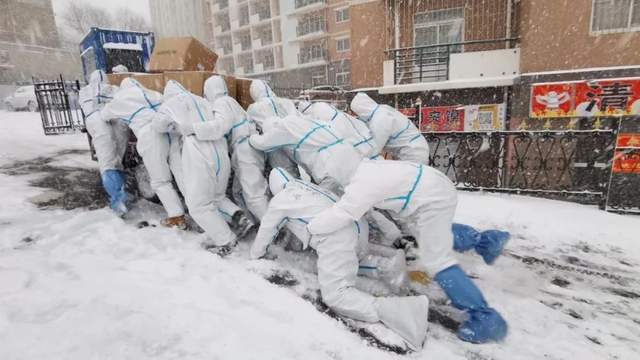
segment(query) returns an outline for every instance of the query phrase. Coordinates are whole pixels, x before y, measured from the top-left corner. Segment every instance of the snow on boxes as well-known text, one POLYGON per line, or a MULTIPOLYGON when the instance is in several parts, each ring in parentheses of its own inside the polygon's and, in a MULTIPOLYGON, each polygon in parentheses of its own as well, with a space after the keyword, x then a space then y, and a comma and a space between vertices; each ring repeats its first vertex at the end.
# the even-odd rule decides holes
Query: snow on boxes
MULTIPOLYGON (((215 67, 218 55, 193 37, 174 37, 159 39, 150 60, 150 73, 131 73, 109 74, 109 80, 111 84, 119 85, 124 78, 132 77, 140 82, 145 88, 163 93, 166 81, 173 80, 178 82, 191 92, 199 96, 203 96, 204 81, 214 74, 215 67)), ((236 82, 234 77, 223 75, 227 84, 229 96, 236 97, 236 82)))

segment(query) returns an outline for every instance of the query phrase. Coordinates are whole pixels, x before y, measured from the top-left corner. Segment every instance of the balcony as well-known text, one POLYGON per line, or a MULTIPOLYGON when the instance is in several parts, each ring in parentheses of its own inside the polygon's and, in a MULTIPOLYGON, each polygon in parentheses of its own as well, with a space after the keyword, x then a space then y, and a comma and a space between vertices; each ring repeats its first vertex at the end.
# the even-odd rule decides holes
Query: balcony
POLYGON ((213 5, 212 9, 213 13, 217 13, 221 11, 227 10, 229 7, 229 5, 228 0, 218 0, 214 2, 213 5))
POLYGON ((298 64, 302 65, 307 64, 318 62, 326 62, 328 59, 328 54, 327 49, 323 48, 301 48, 298 57, 298 64))
POLYGON ((502 86, 513 84, 514 78, 519 75, 519 51, 517 47, 517 39, 496 39, 492 40, 481 40, 388 50, 383 73, 385 87, 400 86, 405 91, 443 90, 456 88, 502 86))
POLYGON ((313 5, 325 5, 327 4, 327 0, 295 0, 295 9, 298 10, 298 9, 313 5))
POLYGON ((254 24, 260 23, 267 20, 271 19, 272 15, 271 16, 271 11, 269 7, 263 7, 265 8, 256 9, 255 13, 251 15, 251 23, 254 24))
POLYGON ((309 21, 298 24, 296 28, 296 33, 298 37, 300 37, 312 34, 321 34, 326 33, 327 29, 327 23, 324 19, 319 21, 309 21))

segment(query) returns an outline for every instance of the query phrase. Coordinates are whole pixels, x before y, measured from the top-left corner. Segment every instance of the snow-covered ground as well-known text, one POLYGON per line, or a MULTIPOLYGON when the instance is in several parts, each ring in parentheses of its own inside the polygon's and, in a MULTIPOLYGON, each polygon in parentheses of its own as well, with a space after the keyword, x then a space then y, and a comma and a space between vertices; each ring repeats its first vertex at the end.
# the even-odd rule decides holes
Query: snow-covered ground
MULTIPOLYGON (((89 159, 85 134, 44 137, 37 114, 0 112, 0 359, 385 359, 404 357, 372 347, 286 287, 279 287, 264 280, 259 271, 272 265, 269 261, 247 261, 247 243, 229 259, 221 259, 199 248, 200 234, 151 226, 138 229, 135 221, 117 219, 109 210, 40 208, 33 203, 62 196, 59 192, 33 186, 46 174, 69 178, 97 176, 96 166, 89 159)), ((524 197, 461 192, 456 220, 481 228, 503 228, 513 233, 505 255, 491 268, 471 253, 458 256, 463 266, 474 277, 492 305, 503 313, 510 326, 510 334, 503 343, 482 345, 463 344, 441 326, 432 323, 424 351, 403 356, 414 359, 637 359, 640 349, 640 217, 613 215, 589 206, 524 197)), ((133 218, 158 223, 163 213, 154 204, 142 203, 134 211, 133 218)), ((78 181, 78 193, 87 182, 78 181)))

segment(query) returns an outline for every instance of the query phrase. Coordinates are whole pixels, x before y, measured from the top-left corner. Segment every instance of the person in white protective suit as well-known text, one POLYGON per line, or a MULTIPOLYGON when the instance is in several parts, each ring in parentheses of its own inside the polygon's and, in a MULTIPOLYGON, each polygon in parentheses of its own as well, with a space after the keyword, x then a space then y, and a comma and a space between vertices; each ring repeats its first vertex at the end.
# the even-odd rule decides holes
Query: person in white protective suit
POLYGON ((351 110, 356 113, 361 120, 367 123, 373 137, 373 143, 376 147, 375 153, 378 154, 383 151, 388 152, 392 155, 394 159, 414 162, 428 165, 429 153, 428 143, 417 127, 404 115, 391 107, 386 105, 380 105, 364 93, 358 93, 351 102, 351 110))
POLYGON ((374 143, 372 135, 368 127, 364 122, 349 115, 324 102, 307 103, 301 102, 300 107, 303 115, 309 116, 313 119, 323 123, 330 124, 337 134, 350 144, 365 158, 371 158, 377 155, 378 148, 374 143))
POLYGON ((171 80, 165 86, 163 104, 158 110, 153 126, 155 130, 161 133, 178 133, 182 135, 182 167, 180 175, 184 184, 184 195, 191 216, 204 229, 209 240, 203 246, 223 256, 228 254, 236 244, 237 237, 226 222, 238 224, 236 229, 241 237, 245 235, 253 225, 240 208, 226 197, 226 190, 230 174, 230 162, 227 141, 220 129, 221 124, 215 120, 211 104, 205 99, 189 92, 176 81, 171 80))
POLYGON ((354 156, 362 158, 356 150, 335 132, 331 125, 318 122, 308 117, 291 115, 281 119, 268 120, 271 125, 262 135, 252 135, 249 140, 251 146, 261 151, 268 153, 275 151, 284 151, 287 156, 307 171, 313 178, 315 183, 333 191, 340 189, 332 178, 327 164, 340 161, 341 156, 354 156))
MULTIPOLYGON (((266 82, 262 80, 253 80, 250 87, 250 94, 254 102, 248 107, 247 112, 249 120, 254 122, 261 132, 265 132, 272 124, 272 120, 285 118, 286 116, 298 114, 295 104, 291 100, 278 97, 275 94, 266 82)), ((285 152, 275 149, 267 154, 268 162, 271 168, 282 167, 293 174, 297 174, 298 170, 293 161, 289 158, 285 152)))
POLYGON ((161 222, 166 226, 185 228, 186 224, 184 216, 184 209, 180 198, 172 183, 173 178, 170 166, 179 166, 169 158, 171 146, 169 137, 165 134, 160 134, 153 129, 151 124, 162 101, 162 94, 146 89, 136 80, 132 78, 125 78, 122 82, 119 90, 114 96, 113 100, 102 109, 101 116, 106 119, 119 119, 132 130, 137 139, 136 147, 149 174, 151 186, 157 195, 165 209, 168 217, 161 222))
POLYGON ((233 189, 235 194, 240 192, 242 200, 249 211, 259 220, 264 216, 268 205, 267 188, 267 182, 264 176, 265 166, 265 156, 250 146, 248 140, 251 135, 257 134, 255 124, 249 120, 245 111, 236 101, 228 95, 228 90, 224 78, 216 74, 205 81, 204 96, 212 104, 217 132, 211 135, 220 138, 227 135, 231 152, 231 165, 234 171, 233 189))
POLYGON ((507 324, 500 314, 488 305, 480 291, 458 265, 453 255, 454 243, 452 229, 452 222, 457 202, 456 189, 450 180, 443 174, 435 169, 421 164, 401 161, 373 160, 362 160, 359 165, 344 158, 340 164, 334 164, 342 171, 333 171, 337 181, 346 186, 344 194, 340 200, 329 209, 318 215, 308 224, 308 230, 313 236, 333 233, 358 219, 373 207, 390 211, 395 215, 406 220, 410 231, 417 241, 418 246, 419 262, 428 275, 434 278, 451 300, 454 306, 467 312, 469 319, 461 325, 457 334, 462 340, 477 343, 502 340, 507 334, 507 324))
MULTIPOLYGON (((276 168, 271 171, 269 178, 269 185, 273 196, 250 251, 251 258, 256 259, 266 256, 269 245, 284 225, 302 242, 304 247, 311 246, 318 254, 317 266, 318 280, 323 301, 340 315, 367 322, 381 322, 402 336, 413 349, 421 348, 426 337, 428 305, 427 296, 393 297, 374 297, 355 288, 356 277, 362 265, 359 261, 358 254, 367 260, 369 269, 373 255, 365 256, 369 236, 367 222, 361 219, 350 221, 334 231, 323 235, 311 236, 305 227, 315 216, 333 205, 337 199, 335 195, 313 184, 296 179, 282 168, 276 168)), ((387 270, 391 277, 406 276, 406 268, 394 266, 392 258, 385 261, 379 258, 375 266, 388 266, 387 270)), ((398 251, 400 260, 404 263, 402 251, 398 251)))
POLYGON ((129 131, 126 125, 116 119, 110 118, 103 118, 100 114, 100 110, 110 101, 119 87, 110 85, 104 71, 96 70, 90 76, 89 84, 81 89, 79 93, 80 105, 85 117, 86 128, 91 137, 100 169, 102 184, 110 199, 110 205, 116 214, 122 216, 128 212, 127 205, 128 196, 125 190, 125 179, 122 162, 129 138, 129 131))

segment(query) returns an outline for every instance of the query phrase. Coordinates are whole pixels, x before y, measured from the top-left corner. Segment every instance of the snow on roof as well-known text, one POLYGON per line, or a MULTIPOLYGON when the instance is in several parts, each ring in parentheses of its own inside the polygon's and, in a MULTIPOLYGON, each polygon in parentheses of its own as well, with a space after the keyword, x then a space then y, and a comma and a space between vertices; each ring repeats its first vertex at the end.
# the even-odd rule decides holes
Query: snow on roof
POLYGON ((141 44, 131 43, 119 43, 107 42, 102 46, 106 49, 114 49, 125 50, 142 51, 142 47, 141 44))
POLYGON ((495 87, 500 86, 509 86, 513 85, 518 75, 511 76, 491 77, 483 78, 461 79, 444 81, 417 83, 384 86, 379 88, 379 94, 389 94, 426 91, 435 90, 443 90, 469 88, 495 87))

